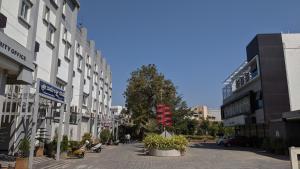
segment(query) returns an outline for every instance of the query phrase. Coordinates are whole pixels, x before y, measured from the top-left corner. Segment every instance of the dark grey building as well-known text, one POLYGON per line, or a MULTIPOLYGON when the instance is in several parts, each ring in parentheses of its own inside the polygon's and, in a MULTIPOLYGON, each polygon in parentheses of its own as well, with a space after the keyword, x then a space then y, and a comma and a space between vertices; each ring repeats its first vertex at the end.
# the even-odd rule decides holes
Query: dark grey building
POLYGON ((225 80, 223 91, 223 104, 221 108, 222 118, 226 126, 234 126, 237 135, 263 138, 267 137, 276 138, 282 138, 294 145, 300 144, 300 134, 296 131, 300 129, 300 114, 298 110, 300 109, 300 80, 299 76, 300 68, 300 34, 259 34, 251 41, 247 47, 247 57, 245 62, 225 80))

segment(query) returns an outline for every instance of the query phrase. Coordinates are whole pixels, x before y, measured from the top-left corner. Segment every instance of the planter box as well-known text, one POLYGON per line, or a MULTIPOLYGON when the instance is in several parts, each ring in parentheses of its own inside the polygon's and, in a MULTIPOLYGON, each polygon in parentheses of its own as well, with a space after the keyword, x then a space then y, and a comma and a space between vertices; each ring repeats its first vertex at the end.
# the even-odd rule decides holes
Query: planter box
POLYGON ((152 149, 149 151, 149 155, 163 157, 176 157, 181 156, 181 155, 180 151, 174 149, 172 150, 164 150, 152 149))
POLYGON ((28 169, 28 158, 16 158, 16 160, 15 169, 28 169))
POLYGON ((44 148, 42 147, 38 147, 36 153, 36 157, 40 157, 44 156, 44 148))

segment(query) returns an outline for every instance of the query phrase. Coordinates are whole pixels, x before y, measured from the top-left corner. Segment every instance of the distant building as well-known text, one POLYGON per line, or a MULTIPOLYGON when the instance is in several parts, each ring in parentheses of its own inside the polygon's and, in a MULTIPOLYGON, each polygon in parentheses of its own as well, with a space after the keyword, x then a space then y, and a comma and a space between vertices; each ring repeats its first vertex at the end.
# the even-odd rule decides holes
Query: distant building
POLYGON ((222 121, 221 116, 221 110, 218 108, 208 108, 208 118, 211 118, 211 121, 222 121))
POLYGON ((124 107, 122 106, 111 106, 111 111, 112 115, 117 116, 119 116, 120 115, 122 110, 123 110, 124 107))
POLYGON ((215 109, 209 108, 205 105, 198 105, 191 108, 191 109, 193 113, 192 117, 191 117, 192 119, 201 120, 203 119, 211 121, 221 121, 221 118, 220 109, 215 109))
POLYGON ((300 72, 300 34, 259 34, 251 41, 247 47, 247 57, 245 62, 238 68, 224 81, 223 94, 222 117, 225 126, 234 126, 236 134, 249 137, 253 137, 263 138, 267 137, 284 139, 288 141, 289 145, 300 146, 300 137, 299 133, 300 125, 300 80, 299 76, 300 72))

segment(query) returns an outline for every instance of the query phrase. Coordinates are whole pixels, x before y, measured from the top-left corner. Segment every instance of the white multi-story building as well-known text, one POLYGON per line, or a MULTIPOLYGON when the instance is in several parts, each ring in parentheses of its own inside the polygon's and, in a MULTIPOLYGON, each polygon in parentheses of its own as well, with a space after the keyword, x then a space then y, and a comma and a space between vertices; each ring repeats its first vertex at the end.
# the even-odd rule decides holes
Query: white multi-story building
POLYGON ((57 133, 58 121, 63 119, 63 134, 68 136, 70 140, 80 140, 84 133, 92 133, 93 137, 98 137, 100 130, 105 127, 111 127, 110 119, 111 115, 110 110, 112 97, 112 76, 110 67, 102 55, 100 51, 95 48, 95 42, 87 39, 87 29, 82 27, 77 27, 77 17, 80 5, 78 0, 0 0, 0 118, 0 151, 7 151, 11 154, 17 151, 17 147, 19 139, 25 137, 30 133, 34 100, 34 96, 38 78, 60 88, 65 91, 65 105, 63 114, 59 113, 59 104, 53 101, 44 98, 40 100, 38 114, 37 127, 38 135, 51 140, 57 133))
POLYGON ((200 120, 204 120, 202 119, 206 120, 213 121, 219 121, 217 122, 221 121, 221 116, 220 109, 209 108, 205 105, 198 105, 191 108, 191 109, 193 113, 191 117, 191 119, 200 120))

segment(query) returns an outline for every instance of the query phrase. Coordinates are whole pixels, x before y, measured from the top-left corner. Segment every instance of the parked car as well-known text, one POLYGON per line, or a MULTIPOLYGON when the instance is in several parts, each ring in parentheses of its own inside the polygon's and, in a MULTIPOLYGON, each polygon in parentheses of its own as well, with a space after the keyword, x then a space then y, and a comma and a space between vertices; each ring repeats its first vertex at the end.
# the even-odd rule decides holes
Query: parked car
POLYGON ((218 140, 217 138, 216 144, 219 145, 225 145, 223 144, 227 143, 227 141, 231 138, 228 136, 222 136, 221 138, 220 136, 218 140))
POLYGON ((248 141, 247 137, 243 136, 234 136, 236 137, 232 137, 226 140, 224 140, 224 144, 223 145, 227 147, 234 146, 239 146, 244 147, 249 146, 249 139, 248 141))

